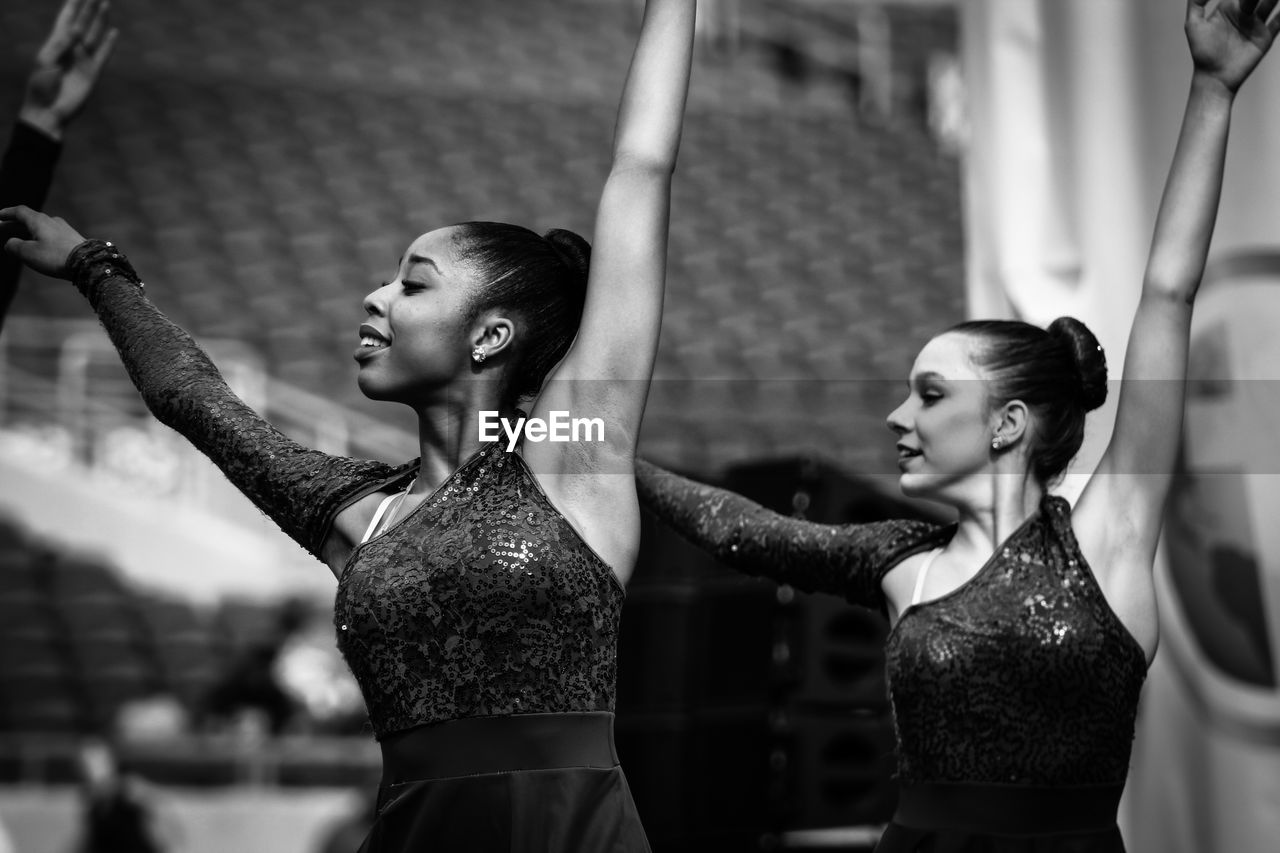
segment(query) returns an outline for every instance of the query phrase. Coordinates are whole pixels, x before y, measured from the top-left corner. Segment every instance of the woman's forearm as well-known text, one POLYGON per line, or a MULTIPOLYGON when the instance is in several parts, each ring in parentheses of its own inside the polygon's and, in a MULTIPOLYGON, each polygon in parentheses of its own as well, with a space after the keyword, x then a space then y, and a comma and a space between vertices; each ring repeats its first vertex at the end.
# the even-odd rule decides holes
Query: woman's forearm
POLYGON ((647 0, 641 32, 621 99, 614 141, 614 168, 649 167, 674 170, 680 139, 692 61, 693 23, 696 6, 695 0, 647 0))
POLYGON ((1174 298, 1187 303, 1193 300, 1202 278, 1218 210, 1221 193, 1231 115, 1235 94, 1215 79, 1198 72, 1193 77, 1182 125, 1157 217, 1149 259, 1144 278, 1144 294, 1174 298))

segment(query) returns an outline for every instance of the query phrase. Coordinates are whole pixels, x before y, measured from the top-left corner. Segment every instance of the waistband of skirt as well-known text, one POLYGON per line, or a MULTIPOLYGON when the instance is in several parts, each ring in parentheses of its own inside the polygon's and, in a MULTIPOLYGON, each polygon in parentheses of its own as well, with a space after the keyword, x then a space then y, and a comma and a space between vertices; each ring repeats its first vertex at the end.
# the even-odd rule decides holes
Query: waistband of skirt
POLYGON ((615 715, 610 712, 584 712, 580 713, 541 713, 465 718, 420 726, 386 736, 380 742, 383 759, 383 785, 450 777, 514 771, 566 768, 611 768, 618 765, 613 732, 615 715))
POLYGON ((902 786, 893 821, 903 826, 919 829, 946 829, 997 834, 1020 835, 1101 831, 1114 828, 1123 785, 1044 786, 997 785, 969 783, 923 783, 902 786))

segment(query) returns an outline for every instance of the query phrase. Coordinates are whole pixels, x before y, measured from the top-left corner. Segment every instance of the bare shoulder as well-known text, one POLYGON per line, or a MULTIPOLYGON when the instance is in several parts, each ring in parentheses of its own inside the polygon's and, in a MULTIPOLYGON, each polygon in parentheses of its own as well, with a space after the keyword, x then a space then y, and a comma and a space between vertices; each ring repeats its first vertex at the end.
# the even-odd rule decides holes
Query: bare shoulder
POLYGON ((335 517, 321 550, 321 558, 336 577, 340 576, 342 570, 354 550, 361 540, 378 507, 386 496, 386 491, 377 491, 359 498, 341 510, 335 517))
POLYGON ((885 594, 890 600, 909 599, 913 590, 916 576, 924 563, 929 557, 929 550, 908 556, 889 568, 883 577, 881 586, 885 594))
POLYGON ((889 609, 891 623, 895 623, 910 604, 918 574, 929 556, 929 550, 908 556, 889 568, 881 579, 881 589, 889 609))

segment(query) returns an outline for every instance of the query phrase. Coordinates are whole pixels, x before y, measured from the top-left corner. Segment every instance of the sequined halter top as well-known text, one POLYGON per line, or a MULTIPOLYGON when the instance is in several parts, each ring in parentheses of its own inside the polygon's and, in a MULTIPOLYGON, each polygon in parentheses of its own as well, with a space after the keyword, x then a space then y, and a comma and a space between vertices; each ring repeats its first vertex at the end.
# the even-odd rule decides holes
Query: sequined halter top
POLYGON ((1078 547, 1071 525, 1071 506, 1061 497, 1045 496, 1037 513, 1012 534, 972 579, 947 595, 907 608, 890 633, 886 647, 888 679, 898 741, 900 779, 904 782, 970 782, 1055 786, 1123 783, 1127 775, 1139 696, 1147 670, 1144 652, 1110 607, 1078 547))
MULTIPOLYGON (((521 456, 495 442, 482 448, 415 509, 355 550, 341 573, 335 607, 338 644, 361 687, 377 737, 419 725, 466 717, 543 712, 613 711, 615 691, 617 638, 624 591, 610 567, 588 546, 545 496, 521 456)), ((409 471, 386 483, 402 487, 409 471)))

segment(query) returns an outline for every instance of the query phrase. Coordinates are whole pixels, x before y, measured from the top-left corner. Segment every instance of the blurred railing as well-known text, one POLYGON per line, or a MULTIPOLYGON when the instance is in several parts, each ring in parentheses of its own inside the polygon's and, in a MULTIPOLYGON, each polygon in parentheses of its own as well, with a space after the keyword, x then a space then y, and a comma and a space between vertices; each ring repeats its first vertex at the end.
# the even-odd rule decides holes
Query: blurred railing
MULTIPOLYGON (((104 331, 94 322, 11 317, 0 337, 0 452, 39 459, 57 467, 83 465, 129 488, 170 497, 181 502, 218 511, 218 500, 211 497, 210 478, 220 476, 176 433, 160 425, 148 413, 104 331)), ((257 353, 240 341, 218 339, 200 341, 236 393, 270 422, 303 445, 339 455, 401 461, 414 455, 417 440, 409 433, 268 376, 257 353)))

